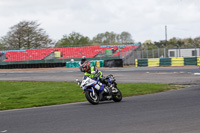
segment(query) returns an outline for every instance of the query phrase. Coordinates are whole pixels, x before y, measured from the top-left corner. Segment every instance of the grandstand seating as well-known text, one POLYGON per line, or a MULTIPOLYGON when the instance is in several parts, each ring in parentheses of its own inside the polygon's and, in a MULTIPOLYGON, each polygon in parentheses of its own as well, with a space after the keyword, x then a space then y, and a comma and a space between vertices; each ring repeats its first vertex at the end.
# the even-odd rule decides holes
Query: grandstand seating
MULTIPOLYGON (((108 49, 107 47, 93 46, 90 46, 86 47, 78 47, 62 48, 58 50, 62 52, 61 53, 62 57, 59 59, 68 58, 81 58, 82 56, 86 56, 87 58, 91 58, 96 56, 97 54, 101 53, 106 49, 108 49)), ((109 47, 110 50, 111 49, 113 48, 115 50, 118 48, 116 47, 109 47)))
POLYGON ((139 45, 134 45, 132 46, 126 46, 124 47, 113 55, 114 56, 120 56, 120 53, 122 53, 122 55, 126 52, 130 50, 134 50, 139 47, 137 46, 139 45))
POLYGON ((6 54, 6 60, 3 61, 18 61, 33 60, 40 60, 42 59, 51 53, 51 49, 29 49, 25 51, 18 51, 8 52, 4 53, 6 54))
POLYGON ((105 53, 106 49, 113 49, 114 52, 118 50, 119 50, 119 51, 114 54, 113 56, 120 56, 120 52, 122 52, 122 53, 130 50, 133 49, 137 48, 137 45, 133 45, 131 46, 125 46, 120 50, 119 47, 117 46, 110 46, 106 47, 98 46, 94 46, 76 47, 56 48, 37 49, 29 49, 21 51, 8 51, 4 53, 6 55, 6 59, 3 61, 18 61, 35 60, 42 60, 53 52, 56 51, 60 51, 61 55, 59 59, 63 59, 78 58, 82 58, 82 56, 86 56, 87 58, 91 58, 96 56, 101 53, 105 53))

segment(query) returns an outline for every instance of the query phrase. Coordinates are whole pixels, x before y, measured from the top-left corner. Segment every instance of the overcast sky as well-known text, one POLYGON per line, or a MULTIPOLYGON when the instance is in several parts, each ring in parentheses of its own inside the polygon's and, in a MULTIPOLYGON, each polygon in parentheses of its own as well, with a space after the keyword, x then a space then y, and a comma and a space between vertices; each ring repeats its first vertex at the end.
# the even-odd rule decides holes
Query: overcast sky
POLYGON ((24 20, 31 21, 36 21, 41 24, 40 27, 44 29, 51 38, 57 41, 63 37, 63 35, 68 35, 73 31, 89 37, 91 39, 99 33, 104 33, 107 31, 111 32, 112 31, 119 34, 124 31, 131 33, 133 39, 137 42, 143 42, 147 40, 157 41, 165 39, 165 24, 167 27, 167 38, 169 39, 173 37, 184 38, 190 37, 194 38, 200 36, 200 0, 0 0, 0 37, 5 36, 12 26, 13 26, 24 20))

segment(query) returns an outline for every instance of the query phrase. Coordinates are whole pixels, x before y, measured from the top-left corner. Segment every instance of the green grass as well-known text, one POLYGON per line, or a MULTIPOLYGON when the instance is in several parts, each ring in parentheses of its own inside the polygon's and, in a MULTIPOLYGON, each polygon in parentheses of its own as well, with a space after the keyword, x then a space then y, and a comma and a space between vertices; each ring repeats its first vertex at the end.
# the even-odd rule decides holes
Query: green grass
MULTIPOLYGON (((68 103, 86 101, 86 99, 80 88, 77 84, 78 83, 62 82, 36 82, 14 81, 0 81, 0 110, 4 110, 21 108, 36 107, 41 106, 52 105, 68 103)), ((120 83, 119 82, 118 87, 121 91, 124 97, 138 95, 142 95, 152 93, 160 92, 173 89, 177 89, 177 87, 171 86, 167 84, 147 83, 120 83)))

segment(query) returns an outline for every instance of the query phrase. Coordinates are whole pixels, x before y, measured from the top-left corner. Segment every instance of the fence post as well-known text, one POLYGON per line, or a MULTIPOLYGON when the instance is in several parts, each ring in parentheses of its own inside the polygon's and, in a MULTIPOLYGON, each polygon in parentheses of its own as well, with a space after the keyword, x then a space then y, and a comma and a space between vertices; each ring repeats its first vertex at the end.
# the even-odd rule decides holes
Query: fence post
POLYGON ((166 58, 166 48, 164 46, 164 58, 166 58))
POLYGON ((147 56, 148 59, 148 49, 146 50, 147 56))
POLYGON ((152 47, 152 55, 154 59, 154 49, 152 47))
POLYGON ((143 59, 143 50, 141 50, 142 56, 143 59))

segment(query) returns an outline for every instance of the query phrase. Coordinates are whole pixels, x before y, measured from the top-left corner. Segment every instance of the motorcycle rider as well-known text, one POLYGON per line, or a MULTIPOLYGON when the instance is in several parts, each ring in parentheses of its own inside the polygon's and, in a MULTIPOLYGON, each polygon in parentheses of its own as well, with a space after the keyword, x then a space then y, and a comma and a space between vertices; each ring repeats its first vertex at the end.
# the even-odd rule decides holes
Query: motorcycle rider
MULTIPOLYGON (((92 66, 91 68, 90 63, 87 59, 80 67, 80 71, 83 72, 84 72, 84 76, 83 79, 86 79, 88 77, 92 79, 97 79, 97 78, 99 79, 101 83, 105 83, 109 88, 108 92, 109 90, 110 92, 111 85, 103 75, 101 71, 100 71, 94 66, 92 66)), ((100 86, 96 85, 95 87, 98 91, 100 89, 101 85, 100 86)))
POLYGON ((87 61, 86 57, 84 56, 82 56, 81 62, 79 63, 80 67, 85 61, 87 61))

